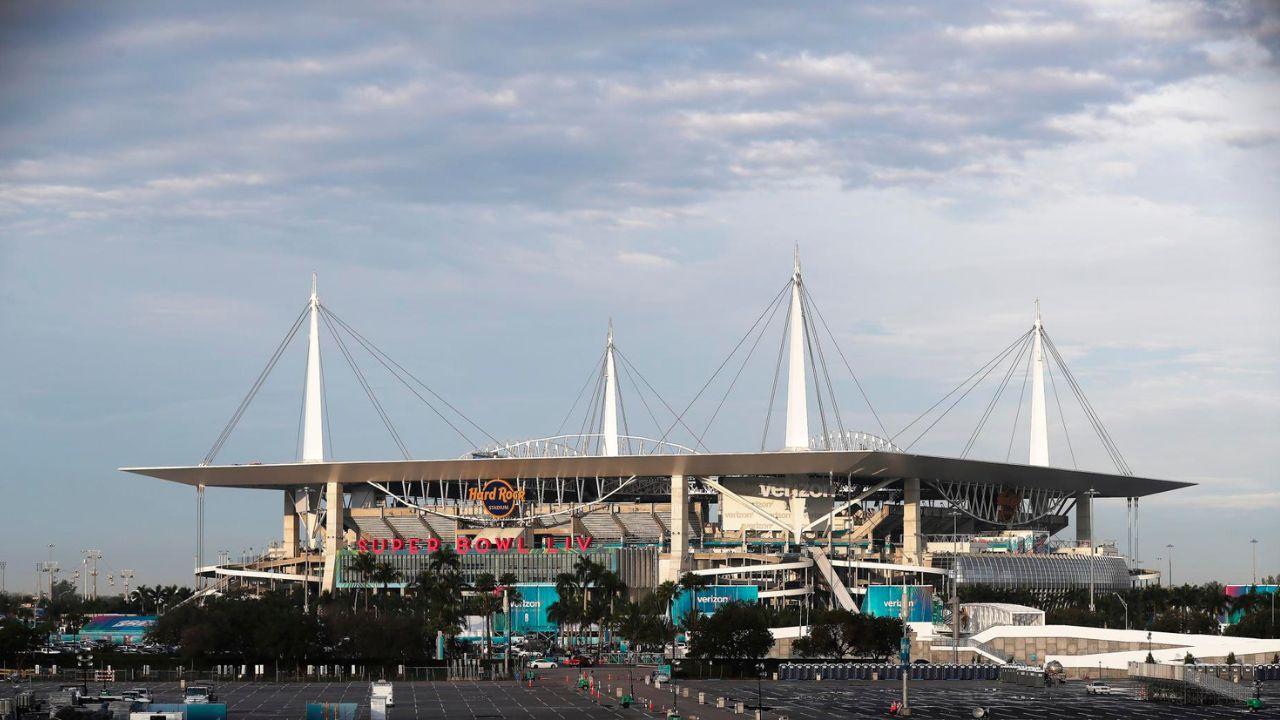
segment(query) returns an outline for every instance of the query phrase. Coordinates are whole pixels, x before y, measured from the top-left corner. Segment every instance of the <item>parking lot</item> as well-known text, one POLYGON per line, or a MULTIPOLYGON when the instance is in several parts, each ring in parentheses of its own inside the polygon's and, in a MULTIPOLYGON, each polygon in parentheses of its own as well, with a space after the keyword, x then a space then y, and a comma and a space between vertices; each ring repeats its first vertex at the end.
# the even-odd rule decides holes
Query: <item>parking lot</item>
MULTIPOLYGON (((396 705, 388 715, 395 720, 426 718, 457 718, 463 720, 569 720, 593 718, 656 718, 671 704, 669 686, 658 690, 642 683, 642 670, 633 673, 640 702, 653 701, 653 711, 640 708, 622 709, 609 692, 597 700, 576 689, 576 671, 556 670, 543 673, 532 688, 511 682, 395 682, 396 705)), ((989 709, 989 717, 1037 720, 1080 720, 1092 718, 1232 718, 1246 714, 1241 707, 1185 707, 1137 701, 1134 687, 1122 682, 1114 684, 1120 694, 1110 697, 1087 696, 1080 682, 1043 690, 986 682, 960 681, 921 681, 911 683, 912 716, 927 718, 969 718, 977 705, 989 709)), ((834 717, 888 717, 887 708, 901 690, 898 682, 765 682, 761 686, 767 719, 786 717, 796 720, 827 720, 834 717)), ((227 704, 230 718, 302 719, 307 702, 350 702, 360 706, 359 718, 369 718, 369 685, 365 681, 286 683, 233 682, 217 685, 218 700, 227 704)), ((683 716, 714 720, 733 717, 749 717, 756 700, 757 686, 753 681, 707 680, 687 682, 691 697, 678 700, 683 716), (717 696, 727 697, 729 708, 739 699, 748 706, 748 715, 738 716, 695 701, 700 690, 711 704, 717 696)), ((151 688, 157 702, 181 702, 181 694, 177 682, 138 684, 151 688)), ((614 687, 628 687, 627 668, 595 668, 595 678, 614 687)), ((1280 688, 1263 685, 1267 707, 1254 717, 1280 717, 1280 688)), ((55 682, 21 686, 43 696, 58 688, 55 682)), ((0 696, 12 697, 17 689, 6 683, 0 696)))

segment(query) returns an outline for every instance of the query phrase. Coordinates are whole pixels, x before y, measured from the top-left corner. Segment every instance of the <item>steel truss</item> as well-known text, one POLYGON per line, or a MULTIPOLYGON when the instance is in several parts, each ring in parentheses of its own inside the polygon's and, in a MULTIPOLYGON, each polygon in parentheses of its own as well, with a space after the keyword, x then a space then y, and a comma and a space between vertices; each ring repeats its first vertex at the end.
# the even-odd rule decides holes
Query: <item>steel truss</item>
POLYGON ((1030 525, 1048 516, 1062 514, 1074 497, 1064 491, 1039 488, 1028 488, 987 483, 978 484, 949 481, 925 481, 955 508, 979 521, 1011 527, 1030 525))
MULTIPOLYGON (((587 452, 592 448, 601 446, 603 434, 570 434, 491 445, 468 453, 464 458, 533 458, 599 456, 600 452, 587 452)), ((676 443, 639 436, 618 435, 619 448, 629 450, 622 455, 673 455, 696 454, 693 449, 676 443)))

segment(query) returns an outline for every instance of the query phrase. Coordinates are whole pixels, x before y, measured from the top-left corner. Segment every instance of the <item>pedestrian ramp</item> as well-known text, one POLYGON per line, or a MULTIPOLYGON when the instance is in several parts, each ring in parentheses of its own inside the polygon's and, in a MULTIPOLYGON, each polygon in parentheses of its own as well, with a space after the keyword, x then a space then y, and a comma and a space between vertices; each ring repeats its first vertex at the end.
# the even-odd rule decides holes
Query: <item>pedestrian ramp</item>
POLYGON ((852 612, 858 612, 859 608, 842 579, 837 573, 830 560, 822 549, 817 547, 809 547, 808 552, 816 567, 829 589, 838 606, 842 609, 852 612))
POLYGON ((1143 686, 1143 695, 1148 699, 1180 702, 1185 704, 1246 703, 1252 695, 1251 690, 1246 686, 1200 670, 1193 665, 1129 662, 1127 676, 1143 686))

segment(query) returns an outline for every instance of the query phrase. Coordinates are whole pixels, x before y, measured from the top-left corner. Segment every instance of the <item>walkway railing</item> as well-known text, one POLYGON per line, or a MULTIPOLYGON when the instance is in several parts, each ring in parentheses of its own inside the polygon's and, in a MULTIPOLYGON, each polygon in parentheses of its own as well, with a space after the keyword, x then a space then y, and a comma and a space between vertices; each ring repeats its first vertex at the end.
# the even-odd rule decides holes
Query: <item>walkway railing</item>
POLYGON ((1132 678, 1180 683, 1220 697, 1239 702, 1243 702, 1251 696, 1250 690, 1244 686, 1198 670, 1193 665, 1175 664, 1159 664, 1130 662, 1128 668, 1128 676, 1132 678))

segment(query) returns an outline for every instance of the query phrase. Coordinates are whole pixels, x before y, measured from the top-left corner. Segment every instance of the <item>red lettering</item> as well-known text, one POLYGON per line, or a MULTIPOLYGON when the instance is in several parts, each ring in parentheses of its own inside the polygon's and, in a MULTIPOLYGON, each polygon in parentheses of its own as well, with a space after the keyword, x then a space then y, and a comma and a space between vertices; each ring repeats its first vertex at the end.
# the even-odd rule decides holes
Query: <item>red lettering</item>
POLYGON ((593 538, 589 536, 576 536, 575 540, 579 550, 584 551, 588 550, 591 545, 593 538))
POLYGON ((517 552, 521 554, 528 554, 530 550, 525 544, 525 538, 522 536, 517 539, 517 552))
POLYGON ((456 539, 456 552, 461 555, 469 553, 470 545, 470 539, 466 536, 458 536, 456 539))
POLYGON ((422 542, 420 538, 410 538, 408 542, 409 551, 412 556, 420 553, 420 547, 422 542))
POLYGON ((486 553, 491 549, 492 543, 486 538, 477 538, 473 544, 474 549, 479 553, 486 553))
POLYGON ((358 551, 363 553, 369 551, 368 542, 364 537, 360 537, 357 542, 357 547, 358 551))
POLYGON ((438 538, 432 537, 426 540, 426 545, 428 553, 434 553, 440 549, 440 542, 438 538))
POLYGON ((545 552, 548 554, 553 554, 558 552, 554 545, 554 538, 550 537, 544 538, 545 552))
POLYGON ((496 540, 496 549, 501 552, 510 552, 512 540, 507 538, 501 538, 496 540))
POLYGON ((391 541, 391 552, 398 552, 404 549, 405 545, 403 540, 399 538, 396 538, 391 541))

